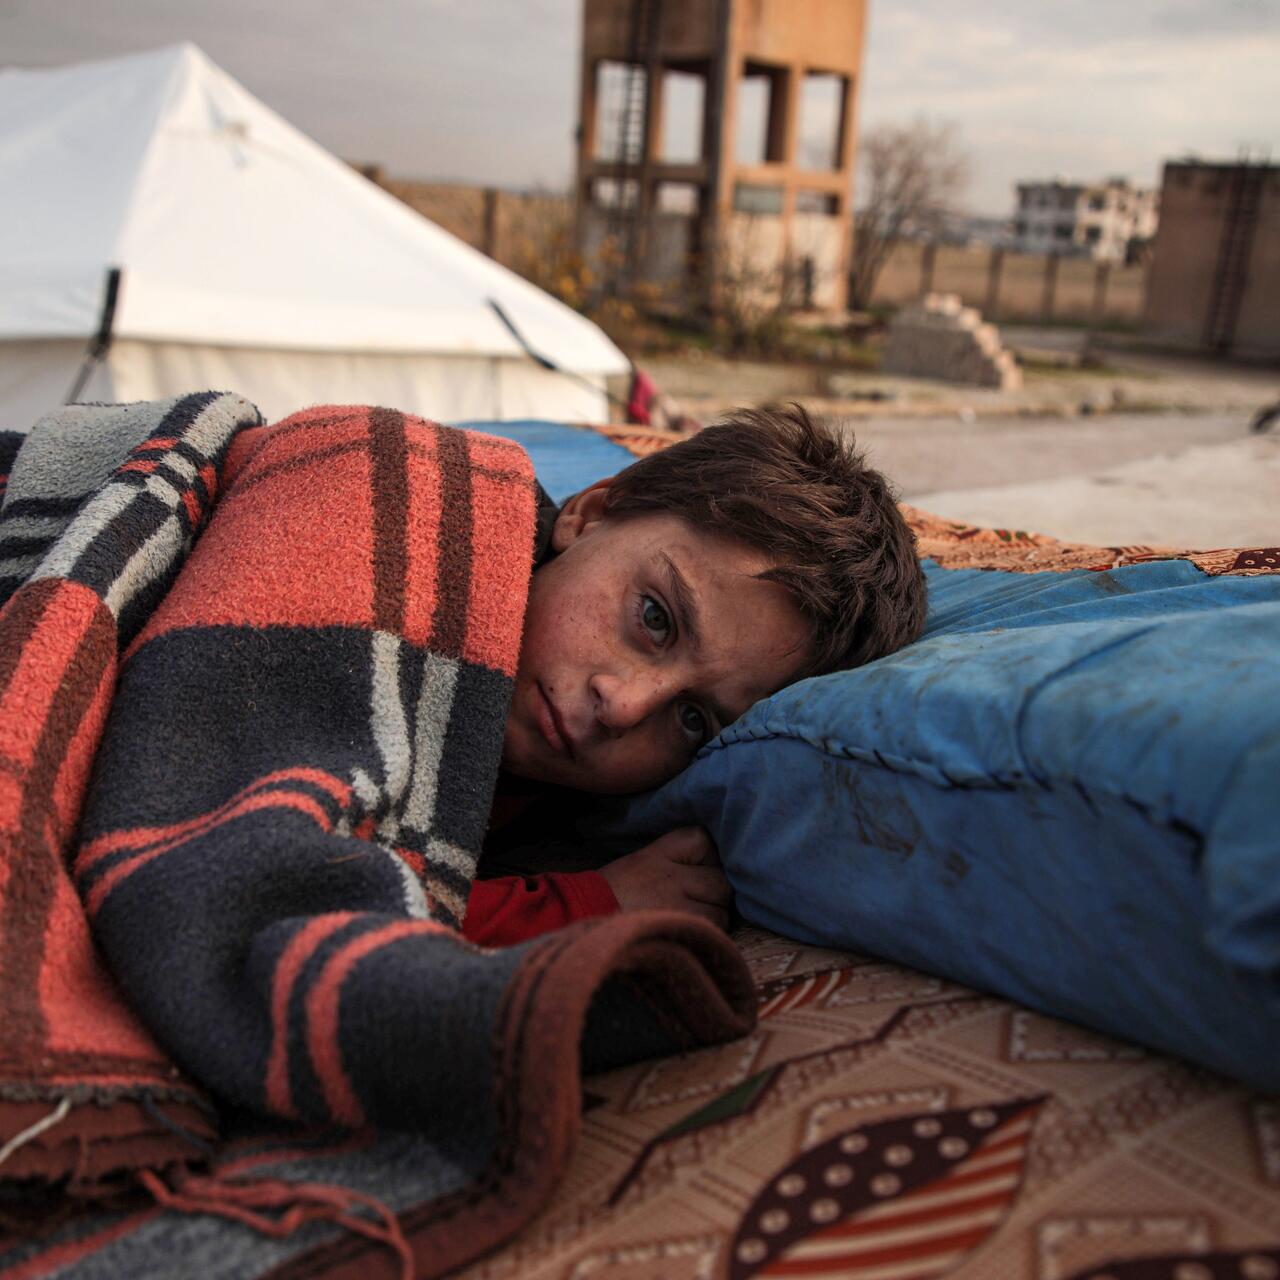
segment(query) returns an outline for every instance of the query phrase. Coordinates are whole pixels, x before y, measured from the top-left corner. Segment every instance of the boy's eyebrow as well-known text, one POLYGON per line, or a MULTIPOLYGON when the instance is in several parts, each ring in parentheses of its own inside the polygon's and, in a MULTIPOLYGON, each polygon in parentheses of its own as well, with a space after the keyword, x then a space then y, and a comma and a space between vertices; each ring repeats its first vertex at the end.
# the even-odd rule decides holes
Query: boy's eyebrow
MULTIPOLYGON (((700 657, 702 644, 701 617, 696 594, 672 557, 664 551, 659 551, 659 557, 664 567, 670 593, 675 603, 686 637, 696 657, 700 657)), ((703 700, 716 720, 718 729, 723 729, 739 717, 716 700, 704 696, 703 700)))
POLYGON ((659 557, 665 567, 668 585, 689 642, 696 656, 701 656, 702 633, 700 628, 701 618, 695 594, 677 564, 667 552, 659 551, 659 557))

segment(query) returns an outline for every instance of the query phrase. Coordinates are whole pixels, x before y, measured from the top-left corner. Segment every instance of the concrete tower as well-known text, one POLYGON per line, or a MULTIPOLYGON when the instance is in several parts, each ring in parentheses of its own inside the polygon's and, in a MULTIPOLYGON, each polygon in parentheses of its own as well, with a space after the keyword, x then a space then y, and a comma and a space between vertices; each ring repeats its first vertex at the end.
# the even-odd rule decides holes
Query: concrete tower
POLYGON ((607 291, 622 295, 641 281, 687 301, 713 299, 717 280, 732 278, 800 305, 843 308, 851 235, 856 103, 865 23, 864 0, 585 0, 576 194, 578 249, 597 267, 607 291), (694 128, 685 123, 683 148, 672 145, 673 129, 663 130, 677 98, 696 118, 694 128))

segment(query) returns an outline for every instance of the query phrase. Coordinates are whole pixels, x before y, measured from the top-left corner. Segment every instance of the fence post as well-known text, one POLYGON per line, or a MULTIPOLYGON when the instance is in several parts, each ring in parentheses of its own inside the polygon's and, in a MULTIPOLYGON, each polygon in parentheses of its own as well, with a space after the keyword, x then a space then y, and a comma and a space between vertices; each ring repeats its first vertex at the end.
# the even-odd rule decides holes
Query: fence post
POLYGON ((1055 253, 1046 254, 1044 281, 1041 309, 1041 319, 1046 320, 1051 320, 1053 315, 1059 260, 1059 256, 1055 253))
POLYGON ((933 291, 933 285, 936 263, 937 246, 936 242, 928 242, 923 247, 921 261, 920 292, 921 298, 933 291))
POLYGON ((1103 321, 1111 267, 1111 262, 1101 259, 1096 266, 1091 310, 1092 322, 1095 326, 1100 325, 1103 321))
POLYGON ((483 191, 483 214, 482 251, 491 258, 496 258, 498 190, 488 186, 483 191))
POLYGON ((983 311, 985 319, 995 320, 997 316, 1000 286, 1004 257, 1003 248, 993 246, 990 253, 987 288, 983 311))
POLYGON ((806 255, 801 258, 800 267, 802 307, 808 311, 813 308, 816 289, 816 269, 814 258, 810 255, 806 255))

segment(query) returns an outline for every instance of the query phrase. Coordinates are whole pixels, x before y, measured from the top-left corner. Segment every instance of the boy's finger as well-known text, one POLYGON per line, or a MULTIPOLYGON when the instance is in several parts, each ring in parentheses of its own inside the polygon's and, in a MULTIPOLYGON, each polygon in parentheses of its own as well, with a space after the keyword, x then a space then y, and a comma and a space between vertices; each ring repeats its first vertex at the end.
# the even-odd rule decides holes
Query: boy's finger
POLYGON ((705 910, 703 916, 722 931, 727 932, 729 923, 729 912, 722 908, 712 907, 705 910))
POLYGON ((702 827, 687 827, 674 830, 657 843, 662 843, 664 853, 671 861, 687 865, 718 865, 718 852, 708 833, 702 827))
POLYGON ((690 867, 681 875, 681 888, 687 898, 705 903, 726 906, 732 901, 733 892, 728 880, 718 869, 709 867, 690 867))

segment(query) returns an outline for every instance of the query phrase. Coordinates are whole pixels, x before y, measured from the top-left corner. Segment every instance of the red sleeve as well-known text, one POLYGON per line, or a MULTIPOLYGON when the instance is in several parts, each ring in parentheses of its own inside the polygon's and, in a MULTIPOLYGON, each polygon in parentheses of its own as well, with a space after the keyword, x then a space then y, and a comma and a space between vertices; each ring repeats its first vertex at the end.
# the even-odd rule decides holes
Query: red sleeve
POLYGON ((554 873, 525 877, 518 876, 473 882, 462 930, 468 940, 484 946, 497 947, 512 945, 562 927, 575 921, 616 913, 620 907, 608 883, 597 871, 554 873))

